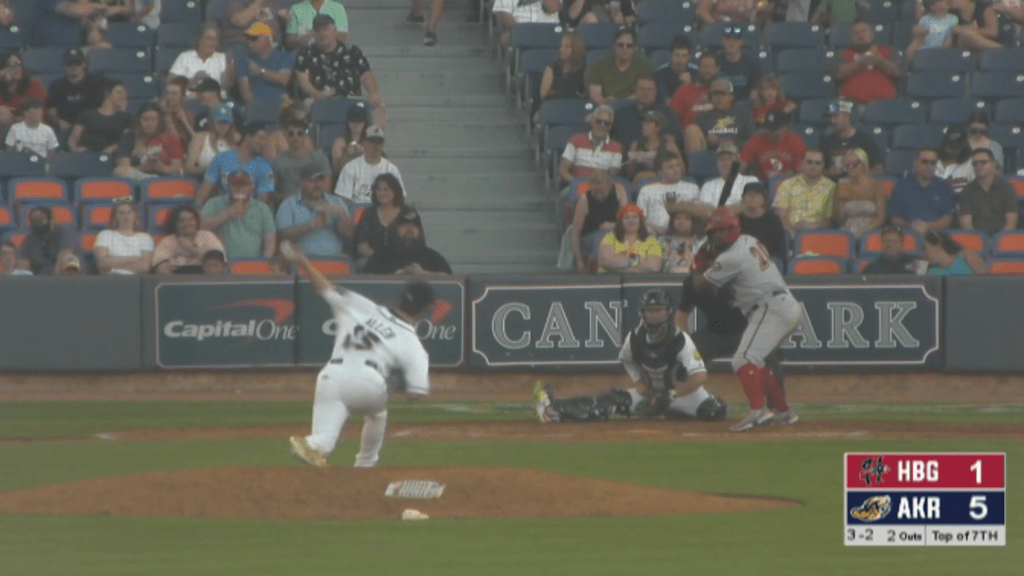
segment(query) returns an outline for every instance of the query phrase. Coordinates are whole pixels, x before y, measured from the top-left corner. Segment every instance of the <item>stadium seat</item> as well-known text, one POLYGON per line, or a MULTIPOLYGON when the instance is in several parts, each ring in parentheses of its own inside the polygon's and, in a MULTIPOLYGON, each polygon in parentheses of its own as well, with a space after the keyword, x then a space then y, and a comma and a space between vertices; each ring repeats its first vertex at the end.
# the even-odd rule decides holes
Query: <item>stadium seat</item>
POLYGON ((194 199, 197 191, 197 181, 187 178, 171 178, 157 178, 145 180, 141 187, 141 201, 146 202, 162 202, 171 200, 176 201, 194 199))
POLYGON ((1024 91, 1024 75, 1019 68, 1017 71, 984 71, 976 73, 973 77, 971 83, 971 93, 974 97, 992 100, 1008 98, 1020 98, 1024 91))
MULTIPOLYGON (((851 45, 851 24, 834 24, 829 29, 828 46, 835 50, 840 51, 851 45)), ((892 32, 891 34, 890 23, 876 23, 872 25, 875 33, 875 43, 879 45, 889 45, 891 41, 892 32)))
POLYGON ((816 72, 822 74, 831 74, 835 52, 822 50, 818 48, 795 48, 783 50, 777 53, 774 69, 775 73, 781 75, 796 72, 816 72))
POLYGON ((310 108, 310 122, 318 124, 345 123, 348 113, 349 108, 357 106, 366 108, 366 103, 360 100, 341 98, 333 98, 331 99, 314 101, 310 108))
POLYGON ((111 72, 103 74, 110 79, 120 81, 126 89, 131 100, 143 100, 145 103, 151 101, 159 95, 159 87, 157 77, 153 74, 147 73, 143 74, 139 73, 124 73, 111 72))
MULTIPOLYGON (((176 1, 166 1, 161 3, 160 21, 162 26, 167 23, 182 22, 190 22, 197 23, 203 20, 203 16, 199 0, 178 0, 176 1)), ((210 9, 213 5, 218 3, 218 0, 212 0, 208 3, 207 10, 207 19, 215 21, 218 20, 221 14, 213 14, 210 9)), ((223 0, 220 0, 221 12, 226 4, 223 0)))
POLYGON ((1012 176, 1007 179, 1010 184, 1014 187, 1018 201, 1020 202, 1024 202, 1024 177, 1020 176, 1012 176))
POLYGON ((342 275, 351 274, 353 267, 351 260, 344 258, 336 258, 330 259, 326 258, 310 259, 310 264, 321 273, 328 276, 335 275, 342 275))
POLYGON ((852 262, 849 269, 851 273, 858 274, 862 274, 866 266, 877 259, 877 256, 873 257, 861 257, 854 260, 852 262))
POLYGON ((519 80, 516 85, 519 97, 518 101, 521 106, 539 98, 539 88, 544 69, 558 58, 558 53, 556 49, 543 48, 525 50, 521 53, 518 74, 519 80))
POLYGON ((870 102, 865 106, 863 120, 867 124, 888 126, 927 122, 927 107, 920 101, 908 98, 895 98, 887 100, 877 100, 870 102))
POLYGON ((656 71, 659 68, 670 64, 671 55, 671 51, 667 49, 657 49, 650 52, 649 56, 652 66, 656 71))
POLYGON ((981 52, 979 69, 982 71, 1007 71, 1020 73, 1024 62, 1024 46, 1010 48, 988 49, 981 52))
POLYGON ((10 28, 0 28, 0 50, 7 51, 15 50, 20 51, 25 43, 24 33, 15 26, 10 28))
POLYGON ((517 23, 511 28, 509 48, 511 53, 511 65, 514 72, 518 72, 520 55, 523 50, 541 48, 558 49, 564 32, 561 27, 554 24, 530 23, 517 23))
POLYGON ((895 21, 891 28, 891 37, 890 46, 894 49, 905 53, 907 48, 913 39, 913 28, 917 25, 917 21, 895 21))
POLYGON ((87 232, 79 235, 79 243, 83 251, 89 253, 93 252, 98 234, 97 232, 87 232))
POLYGON ((973 73, 976 68, 974 54, 968 50, 953 48, 935 48, 918 51, 911 62, 911 70, 916 72, 923 71, 938 71, 952 73, 973 73))
POLYGON ((330 158, 330 149, 336 139, 345 135, 348 127, 344 124, 326 124, 318 127, 316 133, 316 144, 317 148, 323 150, 330 158))
POLYGON ((138 48, 149 49, 154 45, 156 38, 156 31, 142 24, 137 23, 119 22, 108 23, 107 29, 104 32, 104 38, 112 45, 119 48, 138 48))
POLYGON ((913 163, 917 153, 915 150, 901 150, 894 149, 887 152, 885 164, 885 174, 899 178, 904 176, 913 169, 913 163))
POLYGON ((935 100, 946 98, 958 98, 967 96, 968 83, 966 74, 956 72, 926 71, 908 73, 905 94, 908 98, 935 100))
POLYGON ((688 174, 697 180, 701 182, 705 180, 715 178, 719 176, 719 171, 717 166, 716 151, 712 149, 693 152, 689 158, 688 174))
POLYGON ((108 228, 109 223, 113 212, 113 203, 104 203, 102 204, 91 204, 82 206, 82 214, 81 221, 83 230, 102 230, 108 228))
POLYGON ((880 1, 876 0, 871 2, 867 2, 867 11, 865 15, 865 20, 872 23, 888 23, 898 21, 899 12, 898 3, 892 0, 884 0, 880 1))
POLYGON ((966 230, 950 229, 945 231, 953 240, 965 248, 971 250, 984 254, 987 248, 987 237, 981 232, 973 230, 966 230))
MULTIPOLYGON (((717 49, 721 47, 721 40, 724 28, 736 24, 728 22, 717 22, 710 24, 706 24, 702 27, 700 45, 707 49, 717 49)), ((744 47, 751 47, 759 46, 761 43, 761 32, 759 28, 752 24, 744 24, 744 47)))
POLYGON ((154 72, 162 76, 167 74, 180 54, 189 48, 188 46, 180 47, 172 46, 164 48, 162 44, 156 55, 154 72))
POLYGON ((1024 123, 1024 98, 1016 98, 1012 99, 1006 99, 1000 100, 996 103, 994 116, 993 120, 996 122, 1020 124, 1024 123))
POLYGON ((186 202, 178 201, 176 202, 163 202, 150 204, 147 209, 146 214, 146 224, 147 230, 153 234, 163 233, 167 224, 169 215, 171 210, 186 202))
POLYGON ((74 191, 74 199, 76 203, 105 202, 126 198, 135 199, 134 184, 131 180, 113 177, 101 177, 97 178, 83 178, 76 181, 74 191))
POLYGON ((856 240, 850 232, 839 229, 820 229, 818 230, 810 230, 798 231, 794 237, 793 252, 797 257, 808 253, 818 256, 829 256, 846 259, 852 258, 855 254, 856 240))
POLYGON ((895 188, 896 178, 889 176, 879 175, 875 175, 872 179, 879 181, 883 184, 887 198, 891 196, 895 188))
POLYGON ((42 202, 55 203, 68 202, 66 183, 62 180, 54 178, 17 178, 10 181, 7 186, 7 200, 9 205, 13 206, 27 202, 38 203, 42 202))
POLYGON ((3 240, 13 242, 20 250, 25 238, 30 232, 28 229, 16 229, 8 232, 3 235, 3 240))
POLYGON ((989 108, 983 100, 972 98, 954 98, 950 99, 945 99, 932 102, 928 112, 929 122, 945 124, 960 124, 965 122, 972 113, 979 111, 988 111, 989 108))
POLYGON ((17 223, 13 214, 10 208, 6 206, 0 205, 0 233, 5 233, 17 227, 17 223))
POLYGON ((588 51, 595 48, 610 48, 613 43, 615 34, 619 28, 618 24, 610 22, 600 22, 602 23, 581 24, 576 27, 575 31, 582 39, 588 51))
POLYGON ((836 94, 835 85, 831 76, 813 72, 811 73, 789 73, 780 77, 784 92, 789 99, 799 101, 809 99, 817 99, 834 98, 836 94))
POLYGON ((151 73, 153 66, 149 53, 145 50, 136 48, 110 48, 90 50, 88 54, 89 68, 91 72, 102 74, 111 73, 151 73))
MULTIPOLYGON (((871 230, 864 233, 861 238, 859 244, 859 255, 863 257, 875 258, 882 254, 881 234, 881 230, 871 230)), ((903 246, 904 252, 912 256, 918 256, 921 252, 921 240, 918 234, 912 230, 908 229, 904 231, 904 241, 903 246)))
POLYGON ((78 225, 78 221, 73 206, 67 203, 56 203, 45 202, 43 203, 28 203, 22 204, 18 211, 20 225, 25 228, 29 227, 29 212, 37 206, 46 206, 50 208, 52 212, 52 222, 56 225, 68 226, 77 229, 78 225))
POLYGON ((160 28, 157 31, 157 46, 162 50, 166 48, 177 48, 188 49, 194 46, 196 37, 200 28, 200 24, 197 20, 196 22, 161 22, 160 28))
POLYGON ((229 268, 231 275, 266 275, 270 273, 270 266, 268 260, 264 259, 241 259, 237 260, 232 260, 229 264, 229 268))
POLYGON ((789 21, 776 22, 767 28, 765 42, 772 50, 780 50, 792 48, 799 48, 818 49, 825 44, 824 30, 821 26, 807 22, 789 21))
POLYGON ((787 274, 798 275, 834 275, 846 273, 848 267, 847 260, 833 257, 826 257, 798 257, 790 260, 788 266, 787 274))
MULTIPOLYGON (((277 98, 272 99, 255 99, 247 103, 246 108, 246 120, 250 122, 261 122, 265 124, 270 124, 277 123, 279 119, 281 108, 281 100, 277 98)), ((346 116, 342 116, 341 120, 343 124, 346 116)), ((333 122, 337 122, 336 118, 333 122)))
POLYGON ((613 52, 610 48, 592 48, 587 51, 585 63, 587 68, 588 69, 599 60, 608 56, 613 52))
POLYGON ((921 148, 936 148, 940 146, 946 130, 946 126, 941 124, 907 124, 909 125, 896 126, 892 135, 892 148, 899 149, 917 150, 921 148))
POLYGON ((819 148, 820 142, 820 131, 816 125, 792 124, 789 129, 804 141, 806 149, 815 149, 819 148))
POLYGON ((989 261, 989 266, 988 270, 989 274, 1024 274, 1024 258, 997 258, 989 261))
POLYGON ((685 36, 690 40, 693 47, 698 47, 698 35, 694 24, 681 25, 668 19, 645 25, 641 27, 638 36, 638 43, 641 49, 648 53, 661 49, 668 49, 673 39, 677 36, 681 35, 685 36))
POLYGON ((673 0, 646 0, 636 3, 637 20, 642 29, 648 25, 666 22, 677 28, 687 25, 696 24, 696 2, 673 0))
MULTIPOLYGON (((988 137, 998 142, 1003 146, 1004 150, 1019 150, 1024 149, 1024 131, 1020 125, 1014 124, 999 123, 990 124, 988 131, 988 137)), ((1006 157, 1009 157, 1012 152, 1008 152, 1006 157)))
POLYGON ((46 176, 46 163, 45 159, 35 154, 26 152, 0 152, 0 178, 18 178, 22 177, 41 178, 46 176))
POLYGON ((797 116, 797 120, 803 124, 812 124, 822 126, 826 126, 830 124, 830 119, 827 115, 828 107, 834 101, 830 98, 822 98, 818 99, 809 99, 802 101, 799 105, 797 116))
POLYGON ((539 109, 539 123, 545 126, 572 125, 585 123, 587 116, 592 113, 596 106, 588 100, 578 99, 555 99, 542 102, 539 109))
POLYGON ((50 164, 50 172, 51 176, 72 180, 85 177, 108 177, 113 171, 113 160, 108 155, 89 152, 61 152, 56 154, 50 164))
POLYGON ((575 134, 589 128, 585 125, 573 124, 552 126, 546 132, 542 145, 537 148, 538 159, 546 168, 545 173, 546 183, 550 184, 552 178, 557 176, 557 168, 560 156, 570 138, 575 134))
POLYGON ((998 257, 1009 256, 1024 257, 1024 230, 1014 230, 1012 231, 1004 231, 997 234, 991 239, 991 255, 998 257))

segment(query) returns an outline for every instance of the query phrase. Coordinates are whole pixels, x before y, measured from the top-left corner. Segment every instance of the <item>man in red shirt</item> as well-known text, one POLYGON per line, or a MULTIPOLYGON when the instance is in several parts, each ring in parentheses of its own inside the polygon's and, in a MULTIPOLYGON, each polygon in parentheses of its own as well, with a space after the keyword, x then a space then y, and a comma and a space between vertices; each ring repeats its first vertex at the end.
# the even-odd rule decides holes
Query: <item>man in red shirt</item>
POLYGON ((871 25, 864 21, 858 21, 851 27, 851 45, 841 53, 842 60, 837 71, 837 77, 841 83, 839 91, 841 96, 862 104, 876 100, 896 98, 897 92, 894 79, 902 75, 900 67, 890 59, 891 52, 889 47, 874 45, 874 31, 871 25))
POLYGON ((806 148, 804 140, 788 129, 791 119, 788 113, 781 111, 772 111, 766 114, 764 125, 766 130, 755 134, 744 147, 741 154, 741 159, 745 173, 755 172, 759 179, 765 182, 776 176, 793 174, 804 156, 806 148))
POLYGON ((711 84, 719 75, 720 68, 717 60, 713 53, 707 52, 700 56, 698 67, 698 73, 693 83, 680 86, 671 99, 670 107, 674 110, 681 120, 681 129, 684 130, 695 121, 698 114, 712 110, 712 104, 708 95, 711 84))

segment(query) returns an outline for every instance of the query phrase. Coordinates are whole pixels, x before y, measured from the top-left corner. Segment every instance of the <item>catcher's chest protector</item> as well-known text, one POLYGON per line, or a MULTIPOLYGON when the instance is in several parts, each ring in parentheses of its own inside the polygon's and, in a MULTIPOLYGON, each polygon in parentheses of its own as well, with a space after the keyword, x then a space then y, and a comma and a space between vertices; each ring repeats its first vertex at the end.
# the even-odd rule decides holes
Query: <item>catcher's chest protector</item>
POLYGON ((656 344, 648 343, 647 329, 642 325, 635 329, 630 340, 632 357, 641 367, 645 383, 655 389, 666 389, 674 387, 673 376, 680 382, 685 381, 687 374, 686 368, 679 363, 678 356, 686 344, 686 335, 673 327, 673 334, 665 340, 656 344))

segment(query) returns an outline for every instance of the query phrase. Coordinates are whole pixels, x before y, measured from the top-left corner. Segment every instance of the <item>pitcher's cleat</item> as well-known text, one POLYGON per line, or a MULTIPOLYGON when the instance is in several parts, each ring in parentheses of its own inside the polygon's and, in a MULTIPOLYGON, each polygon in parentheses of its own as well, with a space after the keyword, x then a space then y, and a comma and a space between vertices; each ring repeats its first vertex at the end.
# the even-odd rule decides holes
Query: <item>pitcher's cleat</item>
POLYGON ((762 426, 772 421, 775 416, 773 412, 766 408, 752 410, 742 419, 734 425, 730 427, 730 431, 739 432, 748 431, 756 427, 762 426))
POLYGON ((325 468, 329 466, 325 455, 319 451, 310 446, 304 437, 300 436, 290 436, 291 452, 293 456, 308 464, 318 468, 325 468))

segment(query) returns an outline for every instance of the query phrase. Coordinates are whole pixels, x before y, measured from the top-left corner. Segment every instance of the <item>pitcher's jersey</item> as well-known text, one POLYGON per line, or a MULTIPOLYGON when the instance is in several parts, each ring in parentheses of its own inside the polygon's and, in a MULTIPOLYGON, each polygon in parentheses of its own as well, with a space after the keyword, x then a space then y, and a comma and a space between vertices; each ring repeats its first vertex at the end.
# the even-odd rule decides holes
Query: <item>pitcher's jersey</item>
POLYGON ((656 343, 649 343, 646 327, 642 323, 629 333, 620 351, 619 358, 624 368, 634 382, 642 382, 654 390, 670 389, 684 382, 689 375, 707 371, 693 340, 687 334, 672 326, 672 333, 663 341, 656 343))
POLYGON ((352 291, 341 294, 333 289, 321 294, 333 311, 337 325, 337 332, 332 358, 342 358, 347 362, 369 363, 379 370, 391 386, 416 394, 428 394, 430 389, 428 376, 429 358, 413 327, 386 308, 352 291))
POLYGON ((735 303, 745 315, 759 302, 774 294, 789 290, 781 274, 764 246, 752 236, 741 234, 732 246, 717 256, 711 266, 705 273, 705 278, 715 286, 721 288, 728 287, 732 290, 735 303))

